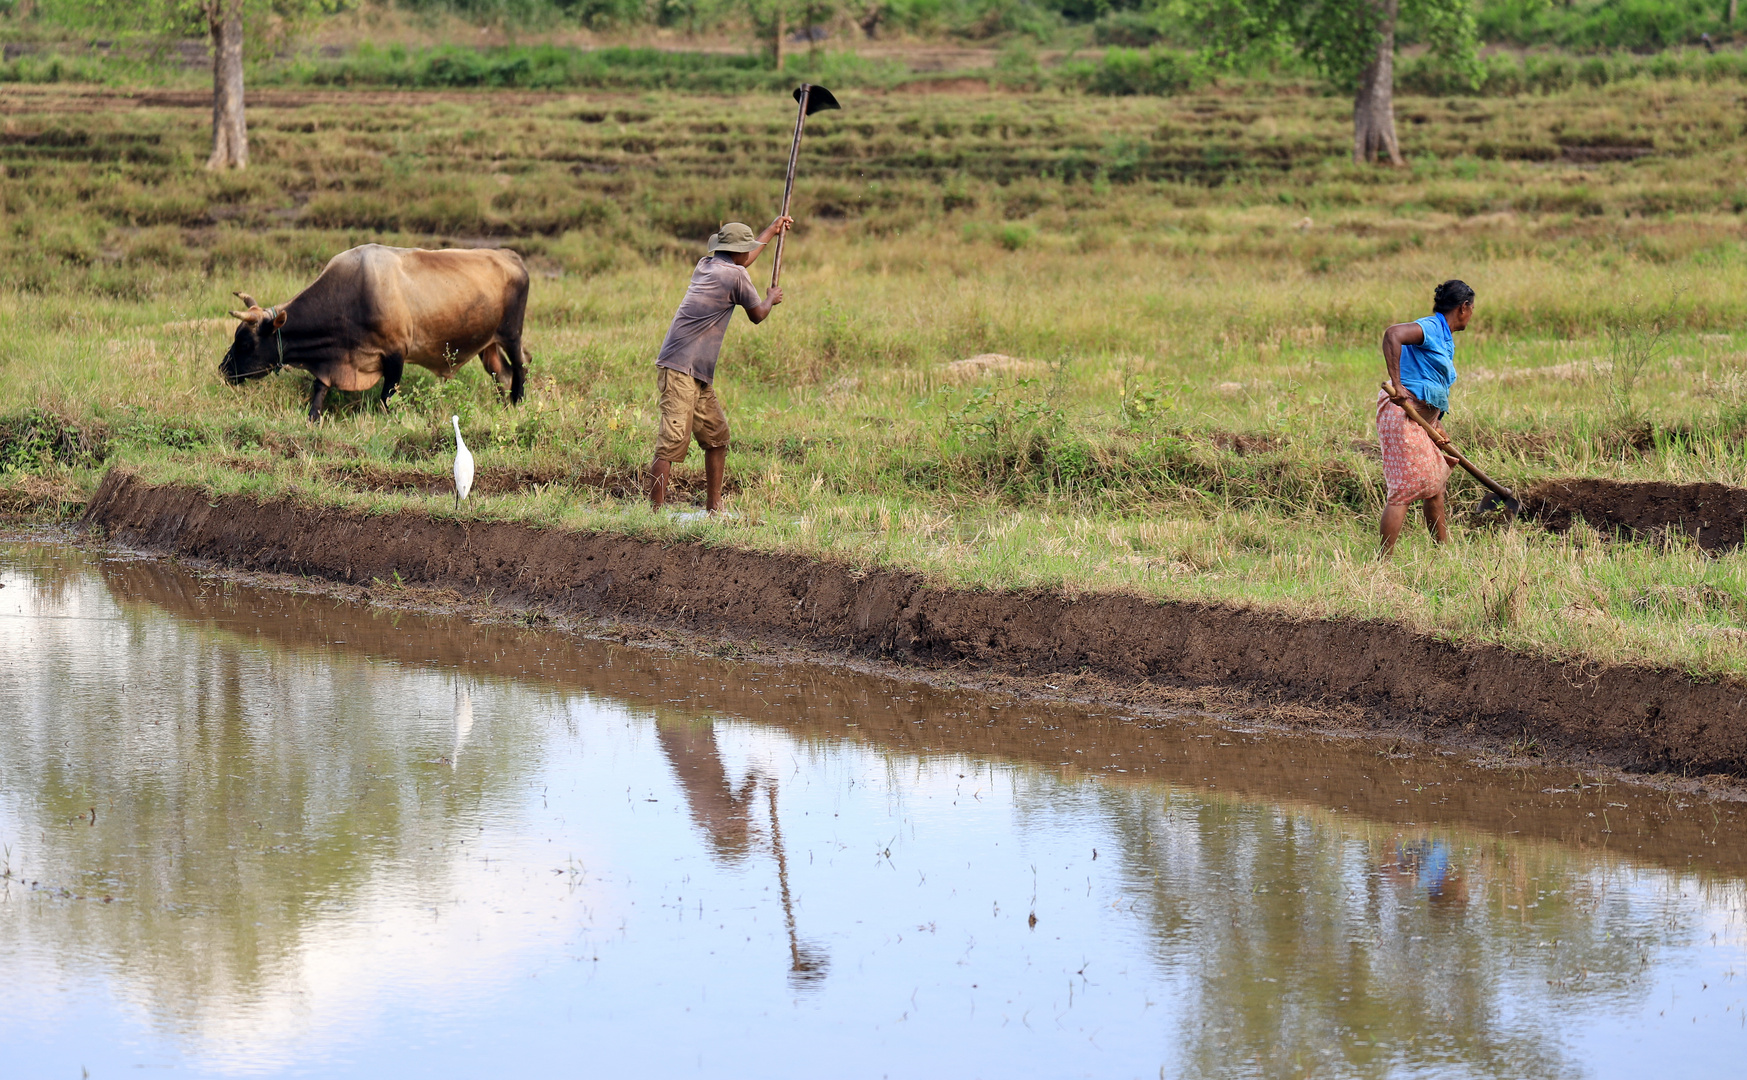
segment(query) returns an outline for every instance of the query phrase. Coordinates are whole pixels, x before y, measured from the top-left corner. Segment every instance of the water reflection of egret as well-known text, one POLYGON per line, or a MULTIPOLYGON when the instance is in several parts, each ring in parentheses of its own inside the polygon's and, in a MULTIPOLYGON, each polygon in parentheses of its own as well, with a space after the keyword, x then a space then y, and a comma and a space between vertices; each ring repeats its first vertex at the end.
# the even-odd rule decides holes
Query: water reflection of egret
POLYGON ((473 725, 473 706, 469 689, 457 684, 453 715, 454 729, 454 744, 450 759, 452 770, 456 767, 460 753, 465 745, 473 725))
POLYGON ((769 815, 773 849, 778 869, 779 887, 791 952, 791 964, 788 981, 792 989, 799 991, 818 989, 829 970, 829 955, 823 948, 812 943, 801 941, 798 935, 777 806, 777 784, 773 778, 765 781, 769 802, 769 815))

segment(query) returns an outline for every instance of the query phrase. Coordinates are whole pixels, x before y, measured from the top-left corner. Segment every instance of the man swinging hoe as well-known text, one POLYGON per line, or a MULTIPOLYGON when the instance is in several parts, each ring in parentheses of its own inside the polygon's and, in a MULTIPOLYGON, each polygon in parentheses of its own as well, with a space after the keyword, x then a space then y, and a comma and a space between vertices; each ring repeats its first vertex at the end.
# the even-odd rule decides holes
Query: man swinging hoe
POLYGON ((750 226, 737 222, 725 223, 709 240, 707 254, 698 263, 656 360, 660 411, 650 490, 651 507, 659 511, 665 503, 672 465, 686 457, 693 437, 705 451, 708 514, 720 513, 729 431, 726 417, 714 390, 715 370, 726 329, 736 307, 744 308, 751 323, 760 324, 783 298, 780 282, 784 238, 793 221, 788 215, 805 118, 818 111, 841 108, 828 89, 804 83, 793 92, 798 111, 780 213, 762 233, 755 236, 750 226), (770 289, 761 300, 747 270, 773 238, 776 242, 770 289))
POLYGON ((665 502, 672 464, 684 460, 694 436, 704 451, 708 514, 720 512, 729 432, 727 419, 714 390, 715 369, 729 320, 736 307, 743 307, 753 325, 763 322, 784 296, 780 287, 773 285, 761 301, 747 270, 773 236, 783 233, 792 221, 781 215, 756 238, 750 227, 737 221, 726 224, 710 239, 708 252, 698 263, 656 360, 659 398, 659 425, 650 492, 652 508, 659 511, 665 502))

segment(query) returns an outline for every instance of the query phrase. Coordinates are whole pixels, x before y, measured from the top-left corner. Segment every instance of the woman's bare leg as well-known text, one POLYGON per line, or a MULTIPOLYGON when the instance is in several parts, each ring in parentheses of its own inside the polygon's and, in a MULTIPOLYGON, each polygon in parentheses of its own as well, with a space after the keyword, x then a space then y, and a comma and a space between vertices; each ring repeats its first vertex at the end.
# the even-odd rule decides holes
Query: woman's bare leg
POLYGON ((1381 556, 1385 557, 1389 556, 1398 540, 1408 512, 1408 506, 1404 504, 1388 504, 1384 509, 1380 524, 1381 556))
POLYGON ((1434 497, 1424 500, 1424 513, 1427 526, 1435 541, 1441 545, 1449 542, 1449 534, 1447 520, 1445 495, 1441 493, 1434 497))

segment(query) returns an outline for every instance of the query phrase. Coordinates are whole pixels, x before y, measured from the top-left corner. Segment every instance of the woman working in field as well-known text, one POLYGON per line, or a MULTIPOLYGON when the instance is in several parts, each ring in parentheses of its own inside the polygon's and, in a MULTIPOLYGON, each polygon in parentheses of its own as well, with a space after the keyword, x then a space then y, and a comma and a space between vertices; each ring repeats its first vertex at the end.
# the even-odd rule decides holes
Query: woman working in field
POLYGON ((1381 341, 1391 389, 1380 391, 1377 403, 1377 423, 1383 459, 1387 494, 1380 525, 1382 552, 1386 557, 1395 546, 1412 502, 1423 501, 1427 527, 1440 545, 1448 540, 1445 489, 1454 460, 1441 453, 1427 432, 1404 411, 1411 409, 1442 433, 1440 421, 1449 408, 1449 392, 1456 380, 1453 333, 1465 330, 1473 315, 1474 290, 1459 279, 1441 283, 1434 292, 1433 314, 1413 322, 1390 325, 1381 341))

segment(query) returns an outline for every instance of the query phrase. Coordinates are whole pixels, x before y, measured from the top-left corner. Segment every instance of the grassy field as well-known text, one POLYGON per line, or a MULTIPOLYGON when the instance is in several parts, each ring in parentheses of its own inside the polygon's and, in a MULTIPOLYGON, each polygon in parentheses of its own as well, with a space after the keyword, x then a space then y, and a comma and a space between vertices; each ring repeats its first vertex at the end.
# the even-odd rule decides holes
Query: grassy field
MULTIPOLYGON (((1397 104, 1409 169, 1361 169, 1345 163, 1351 104, 1293 85, 1216 88, 1167 100, 1038 94, 854 93, 810 126, 784 283, 790 299, 760 328, 735 320, 719 372, 735 435, 727 522, 652 516, 633 496, 653 442, 653 356, 704 237, 724 218, 763 224, 774 211, 793 113, 785 97, 271 90, 251 103, 253 168, 224 176, 202 172, 210 105, 194 92, 0 86, 0 503, 17 513, 71 513, 110 465, 131 464, 152 477, 371 508, 454 513, 446 496, 416 490, 448 472, 447 416, 457 412, 489 483, 462 515, 808 552, 984 588, 1117 589, 1329 615, 1372 617, 1558 656, 1649 661, 1720 676, 1747 673, 1747 579, 1742 556, 1467 519, 1444 550, 1415 532, 1386 565, 1373 557, 1382 483, 1372 424, 1382 326, 1426 313, 1432 284, 1459 275, 1479 290, 1477 325, 1460 339, 1451 435, 1510 483, 1580 475, 1747 484, 1747 270, 1739 92, 1675 78, 1495 99, 1403 97, 1397 104), (387 415, 370 394, 340 395, 319 429, 302 419, 307 380, 291 373, 233 391, 217 379, 234 288, 275 303, 293 296, 335 251, 370 240, 419 245, 502 243, 532 267, 530 400, 510 410, 475 365, 445 385, 416 370, 387 415), (977 373, 946 365, 984 352, 1014 358, 977 373)), ((1456 501, 1472 505, 1480 491, 1458 473, 1456 501)), ((678 474, 696 485, 697 453, 678 474)))

